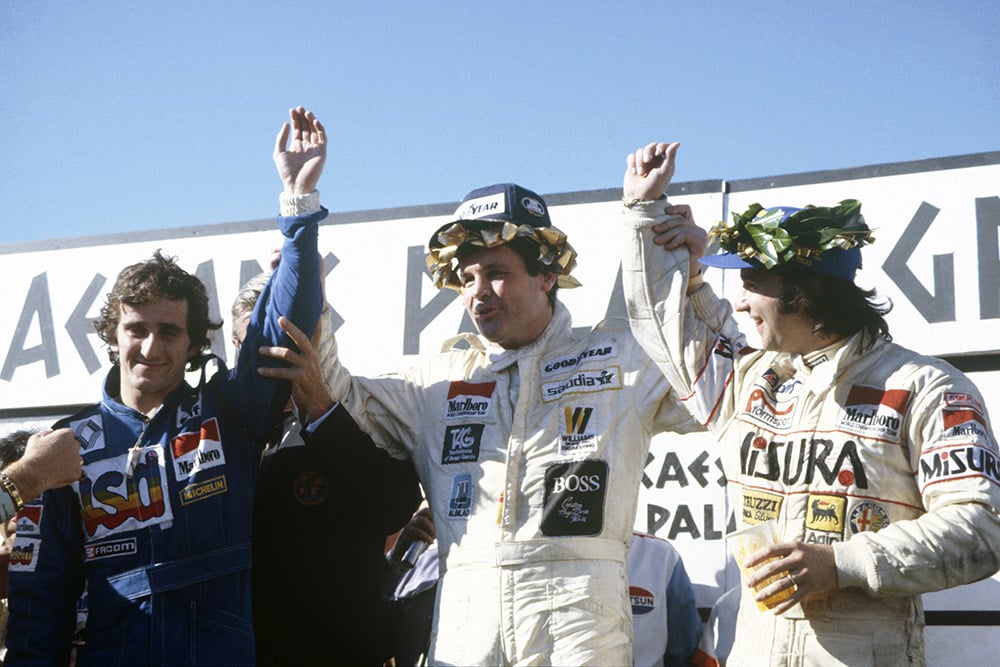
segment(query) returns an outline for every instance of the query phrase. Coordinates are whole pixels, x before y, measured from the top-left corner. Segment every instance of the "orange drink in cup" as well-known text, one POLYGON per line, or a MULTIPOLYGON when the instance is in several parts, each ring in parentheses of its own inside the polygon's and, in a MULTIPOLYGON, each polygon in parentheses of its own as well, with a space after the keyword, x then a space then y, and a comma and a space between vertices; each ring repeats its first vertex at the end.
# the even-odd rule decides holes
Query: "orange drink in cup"
MULTIPOLYGON (((773 519, 738 530, 727 535, 727 544, 737 563, 745 580, 753 574, 754 569, 746 568, 744 563, 748 557, 757 551, 769 545, 779 543, 779 539, 776 522, 773 519)), ((768 611, 792 595, 794 588, 788 588, 761 601, 756 601, 757 607, 762 611, 768 611)), ((759 591, 773 583, 787 576, 788 571, 782 571, 766 579, 755 587, 755 591, 759 591)), ((758 564, 758 567, 777 558, 773 558, 758 564)))

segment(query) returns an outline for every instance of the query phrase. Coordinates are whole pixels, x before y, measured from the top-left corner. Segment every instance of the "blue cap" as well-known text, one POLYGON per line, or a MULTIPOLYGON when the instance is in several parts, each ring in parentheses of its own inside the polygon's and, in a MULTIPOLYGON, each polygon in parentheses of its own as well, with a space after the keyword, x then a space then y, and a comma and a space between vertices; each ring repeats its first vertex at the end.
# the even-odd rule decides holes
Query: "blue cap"
MULTIPOLYGON (((780 264, 784 266, 793 265, 807 271, 823 274, 838 279, 853 282, 857 271, 862 265, 860 247, 847 248, 834 247, 829 249, 804 255, 794 255, 793 259, 780 264)), ((699 262, 706 266, 725 269, 746 269, 769 268, 754 257, 747 257, 743 252, 724 252, 719 254, 700 258, 699 262)), ((756 214, 755 221, 772 215, 777 219, 778 227, 785 228, 787 222, 794 214, 804 210, 796 207, 779 206, 765 209, 756 214)))

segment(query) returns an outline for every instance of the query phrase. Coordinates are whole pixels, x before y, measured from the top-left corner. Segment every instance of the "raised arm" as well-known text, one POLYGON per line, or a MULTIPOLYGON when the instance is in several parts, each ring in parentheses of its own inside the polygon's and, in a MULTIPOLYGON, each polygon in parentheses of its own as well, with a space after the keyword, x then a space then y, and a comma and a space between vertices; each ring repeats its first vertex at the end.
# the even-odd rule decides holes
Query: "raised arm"
POLYGON ((281 214, 276 221, 284 239, 280 252, 281 259, 261 293, 249 321, 235 371, 236 381, 229 385, 229 401, 238 405, 245 422, 258 437, 263 437, 269 429, 276 412, 282 409, 289 393, 289 383, 262 378, 256 370, 261 366, 284 366, 283 361, 261 357, 256 351, 263 345, 295 347, 278 321, 284 316, 309 336, 314 331, 322 308, 322 273, 317 245, 319 223, 328 213, 320 204, 319 193, 316 188, 326 160, 327 145, 325 128, 311 111, 298 107, 290 110, 290 122, 284 123, 277 134, 273 157, 283 188, 280 199, 281 214))
POLYGON ((702 281, 697 260, 705 250, 706 234, 694 223, 688 206, 672 206, 662 197, 675 169, 675 160, 679 143, 651 143, 628 155, 623 187, 623 235, 625 242, 622 252, 625 297, 633 333, 646 352, 664 373, 697 419, 705 425, 718 415, 717 409, 733 370, 733 353, 745 344, 731 316, 732 309, 728 302, 720 301, 702 281))

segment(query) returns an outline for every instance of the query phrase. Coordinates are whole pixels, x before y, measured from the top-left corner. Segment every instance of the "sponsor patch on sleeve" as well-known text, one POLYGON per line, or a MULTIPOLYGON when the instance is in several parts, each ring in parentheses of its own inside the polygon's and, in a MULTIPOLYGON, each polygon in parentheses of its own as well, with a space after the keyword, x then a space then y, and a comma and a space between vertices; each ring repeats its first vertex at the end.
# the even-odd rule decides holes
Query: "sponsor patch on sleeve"
POLYGON ((462 425, 447 426, 443 445, 441 463, 448 464, 474 462, 478 461, 484 428, 484 424, 460 424, 462 425))
POLYGON ((217 419, 213 417, 201 423, 199 430, 180 434, 172 441, 172 448, 175 476, 178 481, 186 480, 201 470, 205 470, 225 464, 225 458, 222 446, 217 419))
POLYGON ((635 617, 647 614, 655 610, 656 604, 656 599, 653 593, 646 589, 638 586, 629 586, 629 594, 631 603, 632 613, 635 617))
POLYGON ((456 475, 452 478, 452 487, 447 510, 447 518, 450 520, 467 520, 471 515, 473 500, 474 488, 471 474, 464 473, 456 475))
POLYGON ((1000 484, 1000 459, 992 448, 977 444, 957 444, 926 451, 921 454, 917 476, 919 488, 922 494, 931 484, 969 478, 982 478, 994 484, 1000 484))
POLYGON ((12 548, 9 560, 9 570, 19 572, 34 572, 36 568, 38 557, 41 547, 41 540, 34 538, 25 538, 18 535, 16 538, 12 548))
POLYGON ((556 464, 545 471, 545 494, 541 526, 542 534, 549 536, 578 536, 599 534, 603 528, 604 504, 608 479, 608 463, 602 460, 582 460, 556 464))
POLYGON ((444 413, 444 419, 457 419, 480 418, 487 416, 491 408, 496 382, 478 383, 471 383, 463 381, 451 381, 449 388, 444 413))
POLYGON ((43 506, 40 504, 25 505, 16 515, 16 534, 26 536, 35 535, 39 535, 43 513, 43 506))

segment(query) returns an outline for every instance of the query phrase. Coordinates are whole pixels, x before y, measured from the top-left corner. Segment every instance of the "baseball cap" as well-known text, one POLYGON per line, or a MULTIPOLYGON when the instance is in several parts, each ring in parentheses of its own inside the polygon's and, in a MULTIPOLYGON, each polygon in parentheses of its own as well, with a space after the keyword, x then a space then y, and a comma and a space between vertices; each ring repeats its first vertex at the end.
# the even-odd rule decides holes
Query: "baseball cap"
POLYGON ((852 282, 862 263, 860 248, 875 240, 860 211, 861 203, 849 198, 833 207, 808 206, 804 208, 785 206, 765 208, 755 203, 742 213, 733 215, 734 224, 727 226, 720 222, 709 234, 710 239, 717 238, 724 252, 713 256, 703 257, 698 261, 707 266, 728 269, 759 268, 771 269, 780 266, 797 266, 809 271, 852 282))
POLYGON ((457 250, 464 245, 472 245, 488 248, 508 243, 516 238, 527 238, 539 246, 539 261, 552 267, 557 274, 559 286, 565 288, 577 287, 581 284, 569 274, 576 266, 576 252, 568 242, 565 234, 552 225, 548 209, 543 198, 533 191, 513 183, 502 183, 475 189, 468 193, 457 208, 453 219, 436 230, 428 242, 429 253, 426 261, 437 286, 460 290, 461 284, 457 276, 457 250))

